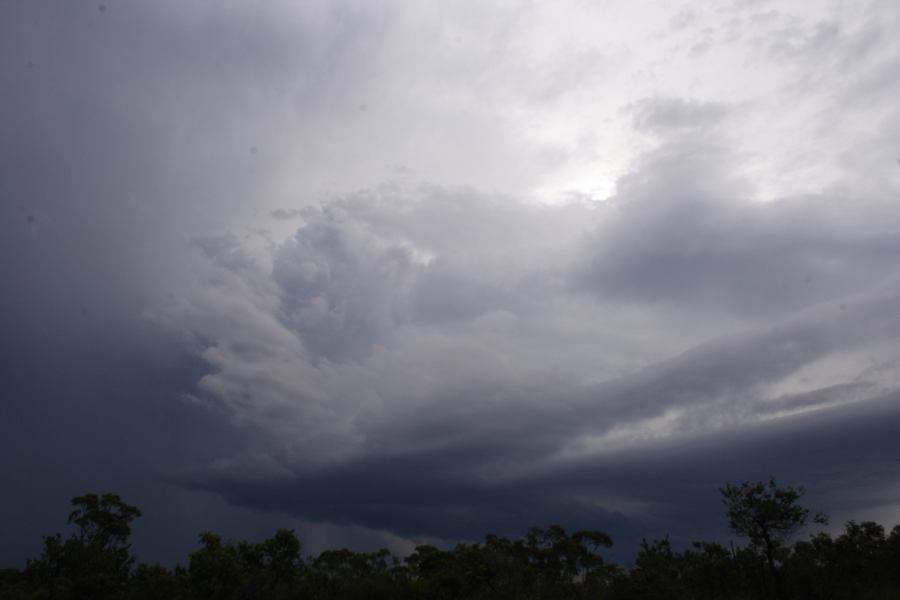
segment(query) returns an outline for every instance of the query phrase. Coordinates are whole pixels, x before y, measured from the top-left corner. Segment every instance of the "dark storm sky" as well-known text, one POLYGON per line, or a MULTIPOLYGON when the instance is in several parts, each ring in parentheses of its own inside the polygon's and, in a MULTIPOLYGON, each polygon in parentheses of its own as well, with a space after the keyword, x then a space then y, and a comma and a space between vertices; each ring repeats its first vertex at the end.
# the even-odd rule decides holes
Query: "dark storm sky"
POLYGON ((900 111, 900 5, 893 1, 713 2, 691 11, 649 0, 645 3, 411 2, 4 2, 0 8, 0 390, 0 565, 19 565, 39 551, 41 535, 63 529, 68 498, 88 490, 115 491, 145 511, 134 544, 144 560, 183 560, 201 529, 258 538, 282 526, 296 527, 309 551, 344 545, 405 551, 420 541, 448 542, 554 523, 608 530, 626 550, 642 537, 670 534, 677 541, 725 534, 716 489, 724 483, 769 476, 808 487, 810 504, 843 518, 900 522, 900 111))

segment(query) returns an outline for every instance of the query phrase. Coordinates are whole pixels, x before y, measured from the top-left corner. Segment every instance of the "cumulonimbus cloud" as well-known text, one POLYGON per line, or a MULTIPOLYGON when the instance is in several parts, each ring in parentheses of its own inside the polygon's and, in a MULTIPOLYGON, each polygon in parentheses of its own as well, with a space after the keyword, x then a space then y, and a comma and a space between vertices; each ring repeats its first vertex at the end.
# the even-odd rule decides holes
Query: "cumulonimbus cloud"
MULTIPOLYGON (((231 494, 235 501, 277 506, 311 518, 343 518, 376 527, 399 527, 386 515, 354 503, 335 513, 328 493, 299 493, 313 483, 342 487, 368 468, 389 478, 397 493, 381 490, 378 503, 395 504, 421 479, 434 492, 424 504, 444 514, 497 514, 485 491, 512 497, 552 473, 579 472, 582 466, 624 453, 637 457, 660 445, 750 434, 764 423, 803 423, 807 416, 875 402, 896 391, 897 382, 878 374, 899 360, 898 225, 882 197, 861 197, 852 205, 829 193, 762 203, 740 196, 747 189, 710 137, 679 135, 680 152, 664 145, 623 181, 610 202, 544 206, 462 189, 388 187, 341 198, 297 212, 298 229, 278 244, 263 247, 228 237, 197 242, 207 259, 205 281, 157 314, 169 327, 193 333, 210 368, 194 390, 231 419, 249 440, 242 451, 182 473, 186 480, 231 494)), ((573 481, 558 483, 570 502, 587 496, 573 481)), ((424 517, 402 530, 428 533, 424 517)), ((625 498, 635 490, 606 490, 625 498)))

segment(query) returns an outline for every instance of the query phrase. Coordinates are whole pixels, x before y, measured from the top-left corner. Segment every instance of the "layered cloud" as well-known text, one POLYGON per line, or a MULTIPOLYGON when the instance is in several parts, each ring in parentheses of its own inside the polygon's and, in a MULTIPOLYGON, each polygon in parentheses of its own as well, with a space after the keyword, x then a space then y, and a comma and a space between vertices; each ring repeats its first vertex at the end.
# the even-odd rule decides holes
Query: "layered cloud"
MULTIPOLYGON (((890 376, 900 360, 899 225, 891 197, 860 195, 851 203, 838 191, 759 203, 717 137, 697 131, 679 134, 647 156, 607 202, 540 205, 464 189, 388 186, 291 213, 297 230, 279 243, 264 246, 227 237, 197 242, 207 259, 204 282, 156 315, 167 327, 195 335, 211 371, 198 382, 198 393, 212 410, 228 416, 246 438, 243 450, 182 471, 184 482, 224 493, 238 503, 287 511, 305 518, 340 520, 417 535, 441 535, 516 525, 557 514, 582 524, 596 520, 621 529, 625 521, 654 522, 676 506, 650 483, 630 480, 618 462, 640 470, 674 445, 718 448, 735 439, 733 477, 757 471, 752 458, 759 437, 776 430, 778 443, 795 436, 801 446, 817 421, 834 426, 847 413, 896 419, 897 379, 890 376)), ((778 469, 798 473, 844 461, 842 448, 830 453, 786 455, 778 469)), ((881 442, 867 444, 865 428, 877 425, 862 416, 849 432, 860 461, 895 454, 881 442)), ((841 471, 828 489, 852 474, 841 471)))
POLYGON ((322 540, 381 540, 408 549, 396 535, 456 539, 568 519, 574 525, 607 528, 621 541, 670 532, 677 538, 721 528, 715 488, 725 482, 773 474, 807 485, 823 509, 897 520, 896 444, 900 228, 899 7, 891 0, 846 3, 721 1, 686 10, 662 4, 493 2, 478 9, 443 2, 147 4, 69 2, 59 5, 8 2, 0 6, 0 159, 0 238, 2 397, 0 476, 15 493, 0 500, 14 527, 0 561, 31 554, 67 497, 92 488, 118 490, 145 509, 158 556, 183 558, 199 526, 247 536, 288 521, 322 540))

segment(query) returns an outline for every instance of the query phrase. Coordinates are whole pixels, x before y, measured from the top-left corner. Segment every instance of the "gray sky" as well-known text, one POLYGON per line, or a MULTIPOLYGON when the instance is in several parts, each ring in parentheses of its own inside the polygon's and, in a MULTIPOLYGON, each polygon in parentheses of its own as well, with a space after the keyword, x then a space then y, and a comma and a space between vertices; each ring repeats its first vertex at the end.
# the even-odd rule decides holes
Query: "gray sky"
POLYGON ((69 497, 90 490, 113 490, 145 511, 134 542, 142 559, 183 560, 202 529, 258 539, 282 526, 296 527, 309 551, 344 545, 405 551, 422 542, 445 543, 554 523, 608 530, 626 554, 641 537, 671 534, 676 541, 725 535, 717 487, 770 475, 808 488, 810 503, 842 519, 900 522, 900 308, 900 6, 894 0, 716 1, 568 2, 6 2, 0 5, 0 359, 1 563, 19 565, 40 550, 40 536, 63 528, 69 497))

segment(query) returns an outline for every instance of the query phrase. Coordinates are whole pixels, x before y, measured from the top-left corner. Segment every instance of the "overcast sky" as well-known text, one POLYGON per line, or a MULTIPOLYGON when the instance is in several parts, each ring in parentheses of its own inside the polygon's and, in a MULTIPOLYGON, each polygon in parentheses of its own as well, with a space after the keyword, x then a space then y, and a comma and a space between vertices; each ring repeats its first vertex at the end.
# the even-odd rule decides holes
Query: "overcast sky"
POLYGON ((525 1, 122 2, 13 0, 0 4, 0 535, 0 564, 17 566, 40 551, 41 535, 64 529, 69 497, 88 491, 114 491, 145 511, 134 542, 141 560, 183 561, 203 529, 258 539, 283 526, 296 528, 309 552, 346 545, 406 552, 419 542, 448 543, 554 523, 610 531, 625 558, 641 537, 671 535, 676 542, 727 535, 717 490, 724 483, 769 477, 808 488, 808 503, 834 517, 900 522, 900 36, 900 5, 895 0, 525 1))

